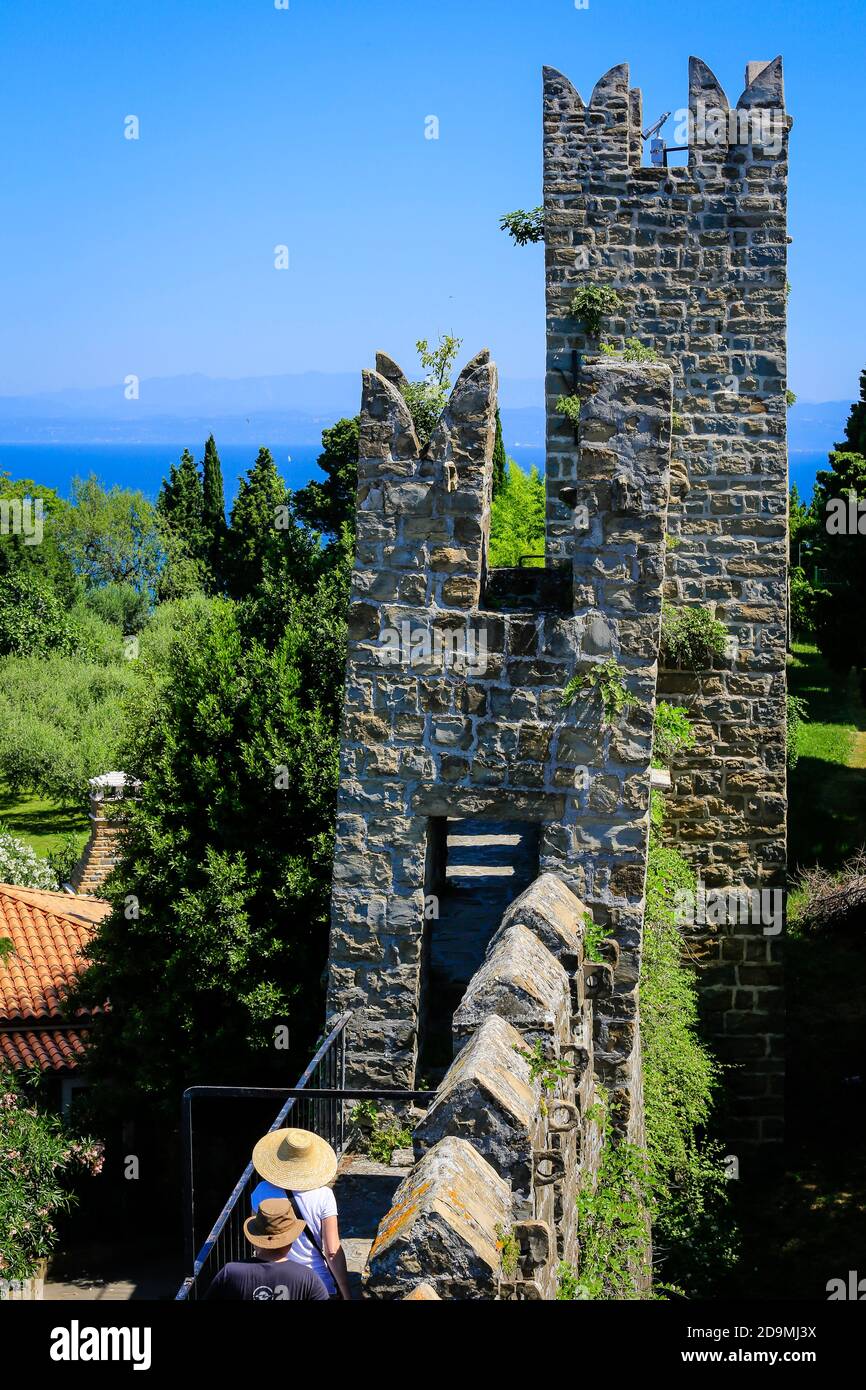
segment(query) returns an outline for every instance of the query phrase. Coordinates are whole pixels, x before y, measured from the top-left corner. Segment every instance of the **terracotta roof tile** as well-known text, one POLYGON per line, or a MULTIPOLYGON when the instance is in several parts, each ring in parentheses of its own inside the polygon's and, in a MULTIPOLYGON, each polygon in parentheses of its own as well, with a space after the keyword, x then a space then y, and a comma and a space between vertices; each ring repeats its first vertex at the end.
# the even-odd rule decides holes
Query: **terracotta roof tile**
POLYGON ((45 1071, 74 1070, 85 1050, 88 1035, 86 1030, 26 1031, 4 1031, 0 1022, 0 1062, 5 1062, 16 1071, 36 1066, 45 1071))
POLYGON ((82 967, 81 951, 93 936, 96 926, 109 912, 109 904, 96 898, 41 891, 0 884, 0 938, 6 937, 12 940, 14 951, 0 961, 0 1054, 16 1066, 37 1064, 46 1069, 58 1069, 75 1064, 75 1057, 81 1053, 80 1034, 44 1029, 51 1019, 63 1019, 62 1002, 65 990, 74 982, 82 967), (4 1023, 34 1020, 34 1032, 2 1032, 4 1023))

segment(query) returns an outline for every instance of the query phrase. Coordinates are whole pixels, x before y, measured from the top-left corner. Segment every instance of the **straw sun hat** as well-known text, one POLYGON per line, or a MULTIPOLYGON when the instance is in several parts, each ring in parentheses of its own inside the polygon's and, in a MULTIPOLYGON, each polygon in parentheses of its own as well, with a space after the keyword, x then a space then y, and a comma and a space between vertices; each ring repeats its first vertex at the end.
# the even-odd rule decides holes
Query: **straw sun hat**
POLYGON ((301 1219, 296 1217, 288 1198, 276 1199, 272 1198, 262 1200, 258 1212, 244 1222, 244 1230, 248 1240, 255 1247, 265 1249, 277 1249, 289 1247, 305 1228, 306 1223, 301 1219))
POLYGON ((253 1150, 252 1163, 259 1176, 279 1187, 291 1191, 304 1192, 330 1184, 336 1173, 338 1164, 336 1153, 328 1143, 310 1131, 294 1128, 287 1128, 270 1132, 260 1139, 253 1150))

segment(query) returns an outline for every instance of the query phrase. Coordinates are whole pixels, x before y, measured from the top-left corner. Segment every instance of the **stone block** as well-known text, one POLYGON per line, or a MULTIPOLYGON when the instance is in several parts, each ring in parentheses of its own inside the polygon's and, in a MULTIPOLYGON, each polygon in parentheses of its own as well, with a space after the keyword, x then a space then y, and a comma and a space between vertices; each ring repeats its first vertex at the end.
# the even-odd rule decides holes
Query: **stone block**
POLYGON ((511 1195, 509 1186, 466 1140, 447 1136, 426 1153, 398 1188, 391 1208, 381 1221, 371 1249, 364 1280, 365 1293, 373 1298, 398 1299, 423 1280, 442 1298, 494 1301, 498 1293, 501 1260, 500 1232, 511 1225, 511 1195))
POLYGON ((452 1063, 438 1089, 435 1100, 412 1134, 416 1151, 421 1155, 448 1134, 468 1140, 523 1199, 529 1199, 532 1179, 532 1148, 539 1122, 539 1089, 531 1079, 529 1063, 520 1054, 526 1045, 521 1035, 500 1016, 488 1016, 452 1063))

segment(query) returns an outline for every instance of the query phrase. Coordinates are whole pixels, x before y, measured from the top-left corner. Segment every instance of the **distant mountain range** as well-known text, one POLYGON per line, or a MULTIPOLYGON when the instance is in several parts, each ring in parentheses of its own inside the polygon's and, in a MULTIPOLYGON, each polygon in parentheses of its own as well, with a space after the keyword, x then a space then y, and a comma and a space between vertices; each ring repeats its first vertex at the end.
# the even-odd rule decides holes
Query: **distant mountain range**
MULTIPOLYGON (((125 399, 123 385, 92 389, 76 389, 25 396, 0 396, 0 441, 7 443, 169 443, 206 436, 212 429, 220 443, 257 445, 276 439, 302 444, 318 444, 323 429, 342 416, 356 414, 360 402, 359 373, 304 373, 235 379, 208 377, 200 374, 142 380, 137 401, 125 399)), ((544 445, 543 382, 539 379, 505 379, 499 384, 503 429, 508 447, 544 445)), ((851 402, 798 403, 789 411, 789 447, 794 453, 828 450, 842 435, 851 402)))

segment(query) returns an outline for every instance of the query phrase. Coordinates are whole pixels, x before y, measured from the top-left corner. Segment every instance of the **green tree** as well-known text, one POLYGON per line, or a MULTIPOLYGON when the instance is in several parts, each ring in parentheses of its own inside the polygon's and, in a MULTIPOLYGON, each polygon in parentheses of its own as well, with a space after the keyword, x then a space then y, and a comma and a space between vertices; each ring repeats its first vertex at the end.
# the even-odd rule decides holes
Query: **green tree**
POLYGON ((866 667, 866 633, 860 620, 866 588, 866 552, 858 526, 857 500, 866 501, 866 456, 856 452, 835 451, 830 454, 830 468, 817 473, 813 504, 818 523, 811 556, 820 574, 822 587, 815 592, 814 618, 817 641, 822 653, 833 669, 842 674, 866 667), (854 529, 849 528, 852 497, 853 501, 854 529))
POLYGON ((35 570, 29 570, 21 567, 0 580, 0 657, 11 655, 43 655, 53 652, 72 654, 81 645, 81 630, 64 606, 48 579, 35 570))
POLYGON ((229 599, 212 600, 207 616, 193 613, 168 650, 165 668, 140 687, 122 763, 142 779, 141 799, 133 810, 122 863, 105 890, 113 906, 87 953, 91 962, 76 993, 77 1001, 111 999, 112 1006, 95 1028, 90 1065, 104 1104, 153 1106, 173 1120, 182 1087, 195 1081, 285 1077, 287 1058, 272 1045, 275 1024, 289 1023, 298 1058, 307 1051, 321 1023, 321 978, 326 956, 338 747, 336 714, 325 708, 317 676, 323 614, 316 608, 311 626, 300 612, 292 613, 273 649, 249 635, 241 609, 229 599), (130 920, 128 901, 138 904, 130 920))
POLYGON ((499 408, 497 407, 495 420, 496 428, 493 456, 493 497, 495 498, 506 484, 507 476, 507 458, 503 438, 501 419, 499 408))
POLYGON ((346 523, 354 530, 356 501, 360 419, 356 417, 341 419, 332 427, 322 432, 323 451, 317 459, 317 466, 326 476, 326 481, 311 480, 305 487, 294 494, 296 516, 319 533, 337 538, 346 523))
MULTIPOLYGON (((494 497, 491 512, 491 522, 489 546, 489 562, 492 567, 517 566, 522 555, 533 554, 543 555, 545 536, 545 483, 534 466, 527 475, 513 460, 509 460, 505 484, 494 497)), ((543 565, 543 560, 530 562, 543 565)))
POLYGON ((866 454, 866 369, 860 373, 859 381, 860 391, 860 397, 858 401, 852 404, 845 430, 845 441, 836 445, 836 451, 855 453, 862 456, 866 454))
POLYGON ((141 491, 122 488, 116 484, 106 489, 93 474, 86 479, 74 478, 72 486, 72 505, 58 516, 57 525, 59 544, 88 588, 97 588, 109 583, 128 584, 138 591, 155 592, 163 557, 156 510, 141 491))
POLYGON ((60 805, 87 805, 89 778, 117 767, 120 738, 124 720, 123 699, 135 680, 135 663, 119 660, 112 666, 65 655, 55 655, 8 657, 0 661, 0 777, 15 793, 36 792, 60 805))
POLYGON ((237 496, 231 512, 228 546, 230 591, 234 597, 243 597, 254 592, 266 573, 279 568, 281 552, 294 527, 290 496, 268 449, 261 447, 254 465, 241 480, 237 496))
POLYGON ((43 486, 30 479, 15 479, 7 472, 0 472, 0 504, 30 503, 31 526, 36 518, 35 505, 38 498, 43 516, 41 522, 42 536, 38 543, 28 543, 28 536, 11 525, 12 515, 8 504, 6 509, 9 519, 0 532, 0 583, 8 575, 21 570, 41 576, 53 590, 64 607, 70 608, 79 598, 82 587, 71 562, 58 543, 58 521, 69 511, 69 504, 54 490, 43 486))
POLYGON ((208 568, 211 591, 218 592, 224 587, 224 553, 227 530, 222 469, 213 434, 206 441, 203 465, 202 492, 202 524, 204 535, 205 558, 208 568))

